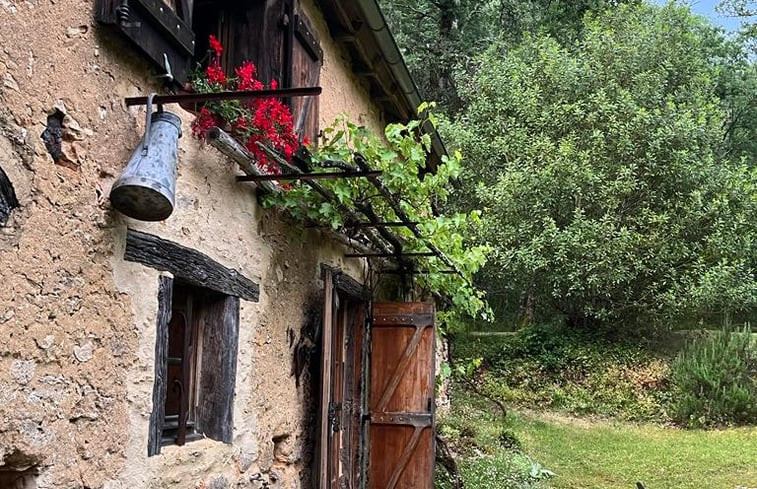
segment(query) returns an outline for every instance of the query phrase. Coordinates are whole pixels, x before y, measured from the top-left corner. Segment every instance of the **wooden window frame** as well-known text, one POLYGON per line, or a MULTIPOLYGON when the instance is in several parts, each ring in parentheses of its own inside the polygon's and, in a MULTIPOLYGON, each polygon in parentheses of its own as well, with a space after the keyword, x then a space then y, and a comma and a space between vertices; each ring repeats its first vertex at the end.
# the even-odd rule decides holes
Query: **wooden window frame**
POLYGON ((202 298, 202 307, 191 309, 201 311, 195 320, 202 321, 197 337, 196 366, 194 372, 197 379, 193 396, 193 404, 197 435, 231 444, 233 433, 233 406, 238 348, 240 298, 254 302, 258 302, 259 286, 237 271, 226 267, 197 251, 147 233, 127 229, 124 260, 141 263, 158 270, 170 272, 173 276, 161 275, 159 279, 155 355, 155 380, 153 388, 153 407, 149 422, 148 445, 148 456, 159 454, 163 445, 168 378, 169 325, 172 317, 174 284, 197 291, 202 298))
POLYGON ((173 286, 172 315, 170 319, 167 344, 168 346, 165 359, 167 366, 167 386, 164 402, 164 417, 161 434, 161 445, 183 445, 187 442, 202 438, 201 431, 197 424, 198 389, 202 367, 201 356, 201 347, 203 339, 202 302, 203 289, 175 282, 173 286), (171 336, 179 315, 184 319, 184 330, 176 357, 173 352, 178 338, 171 336), (178 409, 175 413, 168 414, 169 404, 172 400, 178 402, 178 409), (171 375, 172 365, 181 367, 178 379, 171 375))
POLYGON ((370 291, 337 268, 322 264, 321 272, 324 283, 324 302, 321 350, 318 444, 318 462, 314 465, 316 487, 323 489, 335 487, 363 487, 366 458, 362 445, 365 433, 364 415, 367 411, 367 392, 366 388, 368 352, 367 348, 369 325, 370 291))

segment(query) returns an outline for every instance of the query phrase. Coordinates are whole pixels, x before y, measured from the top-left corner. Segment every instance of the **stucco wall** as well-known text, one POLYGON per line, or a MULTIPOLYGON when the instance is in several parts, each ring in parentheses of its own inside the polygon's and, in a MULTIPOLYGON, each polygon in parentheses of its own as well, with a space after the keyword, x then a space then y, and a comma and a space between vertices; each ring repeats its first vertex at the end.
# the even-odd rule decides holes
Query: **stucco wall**
MULTIPOLYGON (((307 379, 297 386, 291 372, 293 351, 290 340, 296 343, 319 288, 319 263, 338 265, 360 280, 363 270, 359 260, 343 261, 343 250, 317 231, 309 230, 257 205, 252 188, 234 181, 235 165, 190 137, 190 116, 177 107, 166 107, 184 119, 175 212, 167 221, 147 224, 129 220, 111 209, 106 196, 141 136, 144 110, 125 108, 123 98, 155 90, 147 65, 130 46, 93 22, 93 1, 0 0, 0 166, 9 175, 21 204, 0 234, 0 468, 36 464, 41 471, 35 482, 39 488, 246 487, 307 487, 311 449, 308 438, 315 419, 307 379), (161 456, 146 457, 148 419, 152 404, 158 271, 122 260, 127 225, 196 249, 261 284, 259 303, 242 301, 233 445, 204 440, 177 447, 164 447, 161 456), (56 106, 66 111, 64 151, 70 161, 64 166, 53 163, 40 138, 50 110, 56 106)), ((345 111, 376 129, 380 122, 365 93, 326 34, 324 21, 309 0, 303 5, 320 35, 325 54, 320 111, 323 124, 345 111)))

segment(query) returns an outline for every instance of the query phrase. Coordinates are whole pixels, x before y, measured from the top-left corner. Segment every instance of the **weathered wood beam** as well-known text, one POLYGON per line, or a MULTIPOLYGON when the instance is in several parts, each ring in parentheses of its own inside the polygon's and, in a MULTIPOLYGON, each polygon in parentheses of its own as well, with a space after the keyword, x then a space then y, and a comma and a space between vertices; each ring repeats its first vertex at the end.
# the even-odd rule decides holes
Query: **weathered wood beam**
POLYGON ((398 275, 411 274, 430 274, 434 273, 445 274, 457 274, 457 270, 440 270, 436 271, 428 270, 411 270, 391 269, 386 270, 382 270, 377 273, 382 274, 398 275))
MULTIPOLYGON (((375 227, 407 227, 414 224, 420 224, 417 222, 413 222, 409 223, 403 222, 359 222, 355 223, 346 223, 341 227, 348 229, 355 228, 355 229, 375 227)), ((315 226, 322 228, 325 226, 315 226)))
POLYGON ((250 301, 257 302, 259 298, 259 285, 246 277, 236 270, 228 268, 200 252, 176 243, 166 240, 154 235, 131 229, 127 229, 126 246, 124 257, 126 261, 137 262, 158 270, 171 272, 174 276, 194 285, 215 290, 231 296, 238 297, 250 301))
POLYGON ((436 256, 436 253, 432 252, 404 252, 400 253, 345 253, 343 257, 348 258, 373 257, 391 257, 395 256, 402 257, 429 257, 436 256))
POLYGON ((340 172, 318 173, 281 174, 275 175, 272 174, 239 176, 236 178, 238 182, 256 182, 267 181, 290 180, 310 180, 327 179, 350 178, 359 178, 380 176, 383 172, 381 171, 358 171, 356 172, 340 172))
MULTIPOLYGON (((217 127, 212 127, 207 134, 206 139, 209 143, 238 164, 243 172, 249 176, 261 176, 266 175, 254 163, 255 157, 242 145, 227 133, 217 127)), ((264 181, 255 183, 261 188, 269 192, 276 193, 280 191, 280 187, 270 182, 264 181)))
MULTIPOLYGON (((209 129, 206 140, 222 153, 236 162, 244 173, 248 175, 265 175, 254 163, 255 159, 253 155, 244 147, 226 132, 217 127, 209 129)), ((368 246, 350 237, 332 230, 330 233, 331 237, 342 244, 361 252, 370 252, 375 250, 368 246)), ((264 191, 275 193, 283 191, 280 187, 269 181, 253 183, 259 188, 264 191)))
POLYGON ((355 299, 369 299, 371 295, 370 291, 367 287, 345 273, 340 268, 321 263, 321 276, 325 277, 327 272, 331 272, 334 285, 340 292, 342 292, 355 299))

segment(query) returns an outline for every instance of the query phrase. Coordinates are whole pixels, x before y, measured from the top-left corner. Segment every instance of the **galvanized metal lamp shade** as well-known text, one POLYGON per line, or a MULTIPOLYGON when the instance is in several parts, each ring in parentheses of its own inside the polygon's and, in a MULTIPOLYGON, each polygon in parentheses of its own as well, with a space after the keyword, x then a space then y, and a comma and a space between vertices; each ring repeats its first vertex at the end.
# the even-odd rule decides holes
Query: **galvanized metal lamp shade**
POLYGON ((152 114, 151 99, 153 94, 148 102, 145 134, 119 179, 114 184, 109 195, 112 206, 124 214, 135 219, 146 221, 160 221, 170 216, 174 207, 178 154, 178 140, 181 136, 181 120, 177 115, 161 111, 152 114))

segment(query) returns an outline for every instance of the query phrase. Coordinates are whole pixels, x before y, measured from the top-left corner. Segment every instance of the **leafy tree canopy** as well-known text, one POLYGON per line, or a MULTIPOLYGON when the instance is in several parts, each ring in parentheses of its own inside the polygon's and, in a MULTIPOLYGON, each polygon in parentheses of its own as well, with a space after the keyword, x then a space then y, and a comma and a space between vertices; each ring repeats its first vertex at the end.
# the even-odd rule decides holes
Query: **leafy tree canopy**
POLYGON ((460 78, 465 78, 472 67, 472 60, 494 43, 502 42, 508 45, 518 44, 525 32, 541 32, 564 42, 569 42, 578 37, 583 26, 582 19, 586 12, 596 12, 628 2, 638 2, 639 0, 492 0, 471 1, 450 0, 381 0, 381 5, 384 12, 412 73, 426 99, 439 102, 441 108, 454 112, 462 108, 463 101, 459 97, 457 87, 460 78))
MULTIPOLYGON (((564 46, 549 35, 527 36, 517 49, 490 48, 480 59, 475 73, 461 89, 467 108, 450 129, 450 141, 460 146, 468 163, 463 172, 464 192, 456 193, 460 204, 485 210, 479 236, 495 249, 484 278, 492 301, 497 302, 492 290, 509 297, 525 296, 541 312, 558 311, 573 325, 591 326, 619 322, 644 326, 664 324, 667 319, 708 311, 746 311, 757 307, 757 173, 750 147, 743 143, 736 158, 729 155, 728 127, 730 114, 721 97, 728 46, 719 34, 686 8, 670 4, 664 7, 628 5, 585 17, 582 40, 564 46)), ((754 84, 754 73, 747 62, 741 81, 754 84)))

